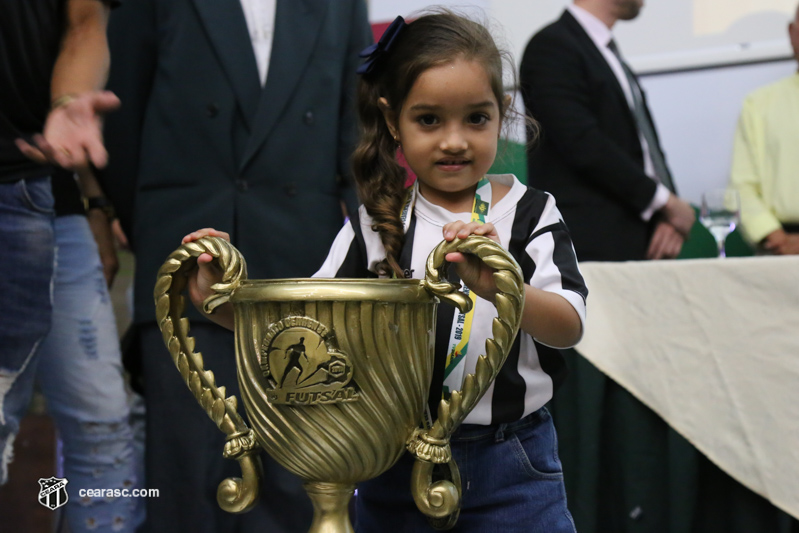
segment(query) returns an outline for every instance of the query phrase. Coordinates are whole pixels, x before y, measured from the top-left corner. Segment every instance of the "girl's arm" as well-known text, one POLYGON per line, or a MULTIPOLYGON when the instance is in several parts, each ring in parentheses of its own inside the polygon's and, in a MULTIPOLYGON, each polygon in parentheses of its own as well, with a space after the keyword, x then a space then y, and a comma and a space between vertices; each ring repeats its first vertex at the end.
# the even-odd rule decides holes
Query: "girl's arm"
POLYGON ((564 348, 574 346, 582 336, 582 324, 579 314, 569 302, 560 295, 542 290, 525 284, 525 301, 521 324, 521 329, 543 344, 555 348, 564 348))
MULTIPOLYGON (((539 342, 555 348, 573 346, 582 336, 582 322, 578 313, 570 303, 562 296, 525 284, 525 302, 520 328, 539 342)), ((457 252, 448 254, 446 260, 455 264, 458 274, 465 284, 480 297, 493 303, 498 290, 493 280, 494 269, 487 266, 476 256, 457 252)), ((443 231, 445 240, 451 241, 456 237, 465 238, 472 234, 486 236, 499 243, 499 239, 493 224, 475 222, 465 223, 458 221, 446 225, 443 231)))
MULTIPOLYGON (((234 318, 232 305, 228 302, 216 308, 213 314, 206 314, 202 307, 204 300, 215 293, 211 287, 215 284, 222 281, 223 272, 214 261, 212 256, 208 254, 201 254, 197 259, 197 267, 188 272, 188 288, 190 298, 196 309, 210 320, 230 330, 234 330, 234 318)), ((186 235, 182 240, 183 244, 194 241, 208 235, 220 237, 230 242, 230 237, 228 233, 209 228, 204 228, 186 235)))

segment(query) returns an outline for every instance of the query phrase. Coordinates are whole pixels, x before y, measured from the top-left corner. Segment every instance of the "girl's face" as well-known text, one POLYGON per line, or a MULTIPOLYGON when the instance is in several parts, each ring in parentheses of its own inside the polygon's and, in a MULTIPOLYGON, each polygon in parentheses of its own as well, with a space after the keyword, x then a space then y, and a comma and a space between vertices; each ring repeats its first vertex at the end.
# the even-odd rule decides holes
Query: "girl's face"
POLYGON ((388 109, 385 101, 380 102, 392 134, 399 139, 407 162, 419 179, 420 191, 428 200, 456 212, 470 211, 475 187, 494 163, 501 124, 500 106, 491 88, 488 75, 482 65, 476 61, 458 59, 451 63, 429 69, 422 73, 411 88, 398 117, 388 109))

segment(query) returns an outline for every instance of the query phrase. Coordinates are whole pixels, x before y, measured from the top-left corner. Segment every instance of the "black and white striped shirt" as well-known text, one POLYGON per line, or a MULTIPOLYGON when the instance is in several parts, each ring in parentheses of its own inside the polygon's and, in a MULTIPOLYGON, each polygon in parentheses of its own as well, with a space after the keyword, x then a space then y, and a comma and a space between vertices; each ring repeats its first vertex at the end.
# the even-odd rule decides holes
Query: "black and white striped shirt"
MULTIPOLYGON (((492 205, 486 220, 494 224, 501 243, 514 257, 521 266, 525 280, 531 286, 561 295, 574 307, 584 324, 585 318, 587 289, 578 268, 576 257, 567 229, 551 195, 524 185, 512 175, 487 176, 490 181, 508 185, 512 188, 500 201, 492 205)), ((557 382, 563 375, 563 361, 558 351, 534 340, 521 330, 495 382, 466 419, 464 423, 488 425, 515 421, 540 408, 551 398, 557 382)), ((379 234, 371 230, 372 220, 362 205, 360 210, 339 233, 325 262, 314 277, 377 277, 375 266, 386 257, 379 234)), ((469 222, 471 213, 452 213, 427 201, 422 195, 418 195, 400 259, 400 266, 410 270, 413 278, 423 278, 428 255, 443 238, 443 225, 458 220, 469 222)), ((486 339, 491 337, 491 323, 497 312, 492 304, 478 297, 469 344, 475 347, 466 354, 465 373, 473 373, 479 355, 483 354, 486 339)), ((436 360, 442 362, 446 355, 454 310, 451 306, 441 305, 438 312, 436 342, 436 360)), ((435 383, 442 380, 443 370, 438 363, 431 398, 440 398, 440 386, 436 388, 435 383)))

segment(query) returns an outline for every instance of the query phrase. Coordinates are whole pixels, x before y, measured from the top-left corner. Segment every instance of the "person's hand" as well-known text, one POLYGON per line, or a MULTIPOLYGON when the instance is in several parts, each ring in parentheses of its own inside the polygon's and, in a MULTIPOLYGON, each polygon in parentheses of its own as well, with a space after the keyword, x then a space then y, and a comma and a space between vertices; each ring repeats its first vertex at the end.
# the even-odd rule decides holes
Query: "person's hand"
POLYGON ((118 218, 114 218, 114 219, 111 223, 111 230, 115 240, 118 247, 123 250, 129 251, 131 250, 129 241, 124 231, 118 218))
POLYGON ((695 211, 691 205, 673 194, 670 194, 666 204, 660 211, 665 217, 667 222, 673 226, 677 231, 685 237, 688 236, 696 219, 695 211))
MULTIPOLYGON (((222 281, 223 272, 213 260, 214 258, 210 254, 204 253, 197 257, 197 268, 188 273, 188 285, 189 295, 192 302, 201 311, 204 300, 213 294, 212 286, 222 281)), ((212 228, 204 228, 186 235, 181 241, 183 244, 195 241, 205 236, 216 236, 230 242, 230 237, 228 233, 216 230, 212 228)))
MULTIPOLYGON (((456 265, 456 271, 465 285, 483 299, 493 302, 498 291, 492 275, 496 270, 487 266, 476 255, 453 252, 444 256, 447 261, 456 265)), ((499 238, 493 224, 476 222, 465 223, 458 221, 446 224, 443 229, 444 237, 449 243, 457 237, 463 239, 473 234, 487 237, 499 243, 499 238)))
POLYGON ((669 222, 661 221, 657 225, 651 238, 647 254, 647 259, 671 259, 677 257, 680 252, 685 239, 683 235, 673 226, 669 222))
POLYGON ((111 225, 113 221, 109 219, 107 214, 102 209, 89 209, 86 215, 93 235, 98 247, 98 251, 103 269, 103 273, 108 287, 111 287, 119 268, 119 263, 115 243, 115 239, 111 225))
POLYGON ((784 245, 787 240, 787 233, 781 228, 774 231, 765 237, 761 244, 762 248, 767 252, 777 254, 779 249, 784 245))
POLYGON ((16 139, 16 145, 25 156, 41 164, 51 163, 70 170, 78 170, 88 168, 90 163, 99 168, 103 168, 107 164, 108 154, 103 144, 102 133, 102 115, 119 108, 120 100, 111 91, 92 91, 69 98, 65 103, 58 105, 48 114, 43 133, 34 135, 33 140, 35 146, 21 139, 16 139))
POLYGON ((771 233, 764 239, 763 246, 764 249, 776 255, 794 255, 799 254, 799 234, 786 232, 782 229, 778 229, 771 233))

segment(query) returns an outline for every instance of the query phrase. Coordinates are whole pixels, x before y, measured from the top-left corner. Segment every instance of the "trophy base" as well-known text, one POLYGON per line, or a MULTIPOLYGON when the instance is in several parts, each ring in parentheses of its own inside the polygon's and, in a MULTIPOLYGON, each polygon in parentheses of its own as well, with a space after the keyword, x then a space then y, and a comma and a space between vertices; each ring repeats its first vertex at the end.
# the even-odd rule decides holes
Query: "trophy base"
POLYGON ((355 491, 355 484, 320 482, 308 482, 303 485, 312 502, 314 509, 314 518, 309 533, 355 533, 349 518, 348 509, 349 502, 355 491))

